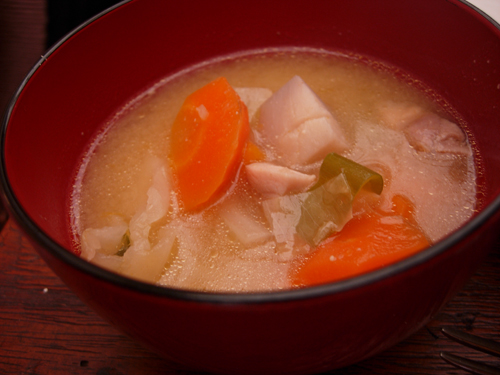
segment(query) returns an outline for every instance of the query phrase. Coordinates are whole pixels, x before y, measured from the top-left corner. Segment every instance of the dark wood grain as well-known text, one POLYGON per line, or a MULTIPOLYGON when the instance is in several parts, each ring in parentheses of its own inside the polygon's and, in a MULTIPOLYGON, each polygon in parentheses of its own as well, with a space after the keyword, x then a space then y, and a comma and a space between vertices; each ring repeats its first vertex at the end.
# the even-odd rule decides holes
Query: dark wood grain
MULTIPOLYGON (((130 374, 167 374, 186 375, 194 373, 177 370, 165 361, 122 334, 106 323, 78 299, 52 272, 40 258, 17 227, 10 220, 0 235, 0 374, 24 374, 28 375, 63 374, 86 374, 107 375, 130 374)), ((477 273, 446 307, 424 328, 405 341, 373 358, 349 367, 331 372, 335 375, 400 374, 465 374, 465 372, 455 369, 440 359, 439 352, 444 351, 500 366, 500 360, 464 347, 447 339, 439 330, 444 326, 452 326, 489 338, 500 340, 500 241, 477 273)))

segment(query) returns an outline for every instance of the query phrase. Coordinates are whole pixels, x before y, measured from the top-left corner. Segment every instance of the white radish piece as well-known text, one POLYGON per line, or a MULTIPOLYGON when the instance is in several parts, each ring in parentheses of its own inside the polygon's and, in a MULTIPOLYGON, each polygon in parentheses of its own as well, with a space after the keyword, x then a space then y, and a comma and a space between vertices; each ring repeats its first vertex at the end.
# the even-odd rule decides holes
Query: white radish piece
POLYGON ((291 164, 305 165, 320 160, 330 152, 343 153, 349 146, 339 124, 325 105, 299 76, 295 76, 270 97, 261 107, 260 118, 263 128, 263 132, 267 138, 276 148, 279 153, 291 164))

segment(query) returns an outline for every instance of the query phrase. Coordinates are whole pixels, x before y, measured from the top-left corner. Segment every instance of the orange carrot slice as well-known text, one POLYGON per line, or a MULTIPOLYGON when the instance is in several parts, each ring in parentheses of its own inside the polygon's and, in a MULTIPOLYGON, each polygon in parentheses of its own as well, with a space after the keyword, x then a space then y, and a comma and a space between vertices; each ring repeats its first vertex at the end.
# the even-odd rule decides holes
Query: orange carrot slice
POLYGON ((431 245, 423 233, 412 218, 408 218, 411 205, 404 197, 398 196, 393 200, 393 212, 385 213, 372 211, 356 216, 344 226, 341 232, 327 239, 317 247, 313 254, 294 270, 291 275, 293 286, 310 286, 344 279, 365 273, 386 266, 411 255, 431 245))
POLYGON ((195 210, 211 204, 222 195, 234 179, 241 163, 249 133, 248 113, 246 107, 237 94, 224 77, 220 77, 188 96, 182 106, 174 122, 171 132, 171 144, 170 157, 177 184, 179 197, 185 210, 195 210))
POLYGON ((248 141, 245 151, 243 159, 244 164, 250 164, 254 162, 259 162, 265 160, 265 155, 256 144, 250 141, 248 141))
POLYGON ((416 225, 416 221, 414 217, 414 213, 415 209, 413 203, 409 199, 402 195, 395 195, 392 199, 392 213, 398 214, 406 219, 411 223, 416 225))

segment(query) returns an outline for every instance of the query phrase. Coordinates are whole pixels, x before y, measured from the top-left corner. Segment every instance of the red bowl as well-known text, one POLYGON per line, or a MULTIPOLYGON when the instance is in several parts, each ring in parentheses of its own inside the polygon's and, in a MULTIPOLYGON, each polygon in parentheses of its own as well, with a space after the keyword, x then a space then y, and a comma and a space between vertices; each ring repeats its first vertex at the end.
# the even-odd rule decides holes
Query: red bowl
POLYGON ((74 31, 43 56, 24 81, 9 107, 2 125, 1 181, 4 199, 12 215, 30 238, 38 252, 59 277, 84 301, 110 322, 172 361, 192 369, 231 374, 308 374, 345 366, 373 355, 402 340, 426 324, 472 273, 496 240, 500 213, 500 131, 500 33, 498 24, 465 3, 458 0, 259 1, 175 2, 160 0, 137 0, 124 3, 105 12, 74 31), (457 109, 470 126, 474 143, 481 155, 480 198, 482 209, 468 222, 441 242, 414 256, 384 269, 344 281, 306 289, 271 293, 243 294, 204 293, 163 288, 131 280, 106 271, 84 261, 69 251, 71 239, 67 212, 73 173, 85 149, 98 129, 127 101, 162 78, 205 60, 246 50, 292 46, 320 48, 363 54, 394 65, 432 87, 457 109))

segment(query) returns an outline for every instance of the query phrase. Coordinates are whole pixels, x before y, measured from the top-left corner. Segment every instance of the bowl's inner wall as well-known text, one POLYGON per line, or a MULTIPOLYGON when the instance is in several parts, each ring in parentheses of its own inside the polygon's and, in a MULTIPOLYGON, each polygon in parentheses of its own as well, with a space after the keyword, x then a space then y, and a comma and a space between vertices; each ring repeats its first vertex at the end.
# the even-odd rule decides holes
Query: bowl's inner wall
POLYGON ((34 222, 61 245, 69 247, 71 239, 68 229, 67 210, 72 176, 85 148, 100 127, 127 101, 163 77, 204 60, 245 50, 273 47, 300 46, 346 51, 371 56, 398 66, 437 90, 462 114, 471 127, 476 144, 483 157, 486 203, 490 202, 500 190, 500 175, 491 171, 500 170, 498 152, 500 115, 500 31, 459 1, 413 0, 300 1, 212 2, 168 2, 161 0, 136 0, 112 11, 78 32, 46 58, 19 96, 8 124, 5 145, 5 166, 12 189, 21 205, 34 222))

